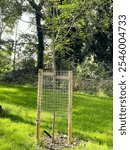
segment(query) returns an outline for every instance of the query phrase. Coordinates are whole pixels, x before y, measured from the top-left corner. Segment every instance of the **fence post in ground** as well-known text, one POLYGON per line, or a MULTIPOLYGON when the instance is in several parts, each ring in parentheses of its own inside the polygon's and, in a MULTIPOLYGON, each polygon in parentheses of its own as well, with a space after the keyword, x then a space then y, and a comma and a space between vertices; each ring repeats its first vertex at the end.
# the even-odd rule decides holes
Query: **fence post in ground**
POLYGON ((68 144, 72 144, 72 100, 73 86, 73 75, 72 71, 69 71, 69 81, 68 96, 68 101, 69 99, 68 104, 68 144))
POLYGON ((39 69, 38 74, 38 87, 37 102, 37 109, 36 124, 36 140, 38 144, 40 140, 40 119, 41 105, 42 95, 43 81, 43 70, 41 69, 39 69))
POLYGON ((53 98, 52 96, 53 102, 53 113, 52 126, 52 144, 56 143, 55 142, 54 139, 55 141, 54 136, 55 132, 54 134, 55 130, 55 121, 56 115, 55 117, 56 113, 55 115, 56 111, 55 113, 56 109, 56 105, 55 92, 56 92, 55 89, 56 88, 55 85, 56 87, 55 82, 56 78, 55 80, 56 73, 54 71, 53 82, 53 98))

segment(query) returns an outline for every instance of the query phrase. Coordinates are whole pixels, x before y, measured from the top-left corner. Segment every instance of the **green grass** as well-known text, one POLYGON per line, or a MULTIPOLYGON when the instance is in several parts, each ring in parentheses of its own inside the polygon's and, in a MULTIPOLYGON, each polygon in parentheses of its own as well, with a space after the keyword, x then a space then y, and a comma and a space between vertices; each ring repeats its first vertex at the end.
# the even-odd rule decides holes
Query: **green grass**
MULTIPOLYGON (((32 150, 36 149, 35 146, 36 140, 35 142, 35 137, 36 131, 35 133, 36 126, 35 128, 36 116, 36 109, 37 89, 34 87, 28 87, 9 84, 0 84, 0 104, 4 109, 2 113, 0 113, 0 150, 32 150)), ((87 143, 85 145, 81 144, 81 145, 75 148, 75 150, 84 150, 82 149, 91 150, 112 150, 112 98, 104 97, 91 96, 83 93, 74 93, 73 102, 73 137, 81 139, 87 143)), ((41 124, 42 128, 46 128, 50 133, 51 127, 51 119, 50 115, 46 113, 48 123, 41 124)), ((68 132, 67 131, 66 126, 62 125, 58 126, 58 130, 64 133, 68 132)))

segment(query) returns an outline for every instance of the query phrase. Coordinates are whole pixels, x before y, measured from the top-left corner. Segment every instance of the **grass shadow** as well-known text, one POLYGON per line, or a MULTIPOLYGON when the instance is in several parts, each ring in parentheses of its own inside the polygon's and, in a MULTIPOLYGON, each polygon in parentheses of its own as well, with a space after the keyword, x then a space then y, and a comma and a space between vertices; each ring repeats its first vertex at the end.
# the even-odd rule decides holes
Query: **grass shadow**
MULTIPOLYGON (((78 93, 74 93, 73 102, 73 135, 77 137, 77 138, 81 138, 86 141, 90 140, 97 143, 102 144, 112 145, 112 115, 113 110, 112 109, 112 98, 98 97, 85 94, 78 93)), ((36 107, 37 103, 36 104, 37 98, 37 88, 28 87, 20 86, 16 86, 8 84, 2 84, 4 85, 0 85, 0 101, 4 103, 16 105, 20 110, 20 106, 27 107, 27 110, 32 109, 34 110, 32 111, 36 111, 36 107)), ((4 110, 0 115, 1 118, 9 118, 11 121, 16 122, 21 122, 27 124, 35 125, 35 123, 26 118, 24 119, 17 114, 12 114, 4 110)), ((45 121, 47 122, 45 123, 41 123, 41 128, 45 129, 50 132, 51 130, 51 120, 49 119, 45 121)), ((58 122, 59 126, 58 127, 59 131, 62 131, 66 133, 66 128, 63 123, 58 122)))
POLYGON ((17 105, 19 106, 20 105, 24 107, 26 107, 32 109, 36 109, 37 99, 37 89, 33 87, 29 87, 29 88, 27 87, 14 85, 14 86, 9 85, 11 84, 3 84, 1 85, 0 86, 0 101, 5 103, 17 105))
POLYGON ((2 110, 2 112, 0 114, 0 118, 4 118, 3 119, 7 118, 16 123, 20 122, 25 124, 29 124, 33 126, 34 126, 36 125, 37 124, 31 121, 26 120, 28 119, 23 119, 23 118, 19 116, 14 114, 11 114, 7 111, 9 110, 2 110))
POLYGON ((112 123, 113 119, 112 116, 113 111, 112 106, 112 100, 109 98, 103 98, 91 96, 84 94, 82 95, 76 94, 74 95, 73 104, 73 121, 74 135, 78 135, 84 139, 88 140, 89 139, 92 141, 100 143, 107 143, 107 145, 111 145, 112 143, 112 123))

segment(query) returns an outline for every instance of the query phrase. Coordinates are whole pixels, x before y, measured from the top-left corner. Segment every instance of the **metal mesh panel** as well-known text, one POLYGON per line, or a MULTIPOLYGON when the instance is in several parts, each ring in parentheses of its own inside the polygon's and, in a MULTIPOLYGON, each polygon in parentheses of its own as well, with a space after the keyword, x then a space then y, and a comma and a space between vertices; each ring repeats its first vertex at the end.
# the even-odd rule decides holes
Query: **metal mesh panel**
POLYGON ((49 112, 53 112, 54 108, 55 110, 56 117, 63 117, 67 118, 68 112, 68 80, 68 71, 58 71, 54 74, 55 73, 45 72, 43 74, 43 93, 42 106, 42 110, 49 112))

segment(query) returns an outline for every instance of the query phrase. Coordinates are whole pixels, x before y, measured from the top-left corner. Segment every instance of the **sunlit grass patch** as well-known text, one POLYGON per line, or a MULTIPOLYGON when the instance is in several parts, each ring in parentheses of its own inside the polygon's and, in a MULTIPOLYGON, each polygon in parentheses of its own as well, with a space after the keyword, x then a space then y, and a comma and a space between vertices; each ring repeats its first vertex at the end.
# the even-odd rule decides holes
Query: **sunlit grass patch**
MULTIPOLYGON (((36 139, 35 141, 36 131, 36 122, 37 88, 31 87, 18 86, 9 84, 0 84, 0 105, 2 105, 3 109, 2 113, 0 113, 0 150, 9 150, 7 149, 16 150, 32 150, 36 149, 35 147, 36 139)), ((73 100, 73 136, 84 141, 84 143, 73 149, 78 150, 88 147, 87 150, 112 150, 112 98, 108 97, 102 97, 92 96, 87 94, 81 93, 74 93, 73 100)), ((52 118, 51 113, 47 112, 42 112, 41 116, 41 133, 45 129, 51 133, 52 122, 52 118), (46 121, 45 123, 44 116, 46 116, 46 121)), ((56 131, 62 131, 63 135, 67 133, 67 124, 65 127, 63 121, 59 119, 56 127, 56 131)))
POLYGON ((2 139, 0 147, 1 150, 3 149, 4 150, 13 148, 12 149, 18 150, 22 148, 23 149, 34 149, 34 147, 32 143, 34 143, 35 130, 34 130, 35 128, 28 124, 19 122, 12 122, 11 119, 7 118, 3 119, 5 120, 0 120, 0 134, 1 132, 0 137, 0 139, 2 139), (7 147, 8 145, 8 149, 7 147))

